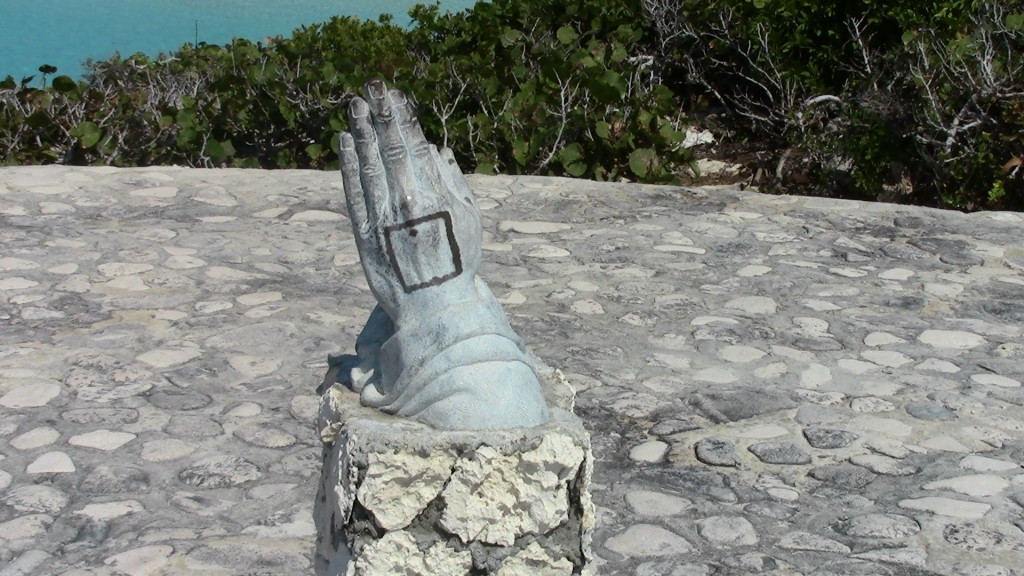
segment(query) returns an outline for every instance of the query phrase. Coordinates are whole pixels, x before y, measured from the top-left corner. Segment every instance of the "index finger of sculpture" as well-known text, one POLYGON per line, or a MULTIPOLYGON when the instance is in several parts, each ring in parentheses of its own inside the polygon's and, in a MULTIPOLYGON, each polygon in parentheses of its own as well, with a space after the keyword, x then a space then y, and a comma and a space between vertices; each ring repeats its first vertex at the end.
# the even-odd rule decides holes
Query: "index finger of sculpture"
MULTIPOLYGON (((401 132, 407 144, 414 170, 419 178, 417 193, 422 194, 427 191, 434 191, 438 194, 449 195, 454 191, 442 177, 441 172, 442 168, 438 160, 435 147, 427 141, 411 103, 401 91, 391 89, 389 93, 401 132)), ((435 198, 431 198, 428 202, 420 202, 421 207, 425 204, 436 205, 435 198)))
POLYGON ((357 242, 361 242, 369 233, 368 226, 368 213, 364 193, 360 179, 360 169, 359 160, 355 150, 355 143, 350 133, 341 133, 340 138, 341 169, 346 203, 357 242))
POLYGON ((387 269, 386 257, 383 251, 379 217, 370 212, 371 208, 367 206, 367 194, 363 187, 361 179, 362 173, 354 139, 350 133, 341 133, 340 140, 341 169, 346 202, 361 263, 370 288, 380 305, 385 307, 390 313, 395 310, 394 294, 394 279, 387 269))
MULTIPOLYGON (((389 200, 401 220, 418 216, 416 206, 418 202, 416 180, 417 175, 413 167, 409 144, 404 133, 392 100, 393 96, 379 79, 366 83, 367 101, 369 106, 378 143, 380 157, 383 163, 389 190, 389 200)), ((406 104, 405 96, 398 92, 401 97, 397 104, 406 104)))
POLYGON ((363 192, 370 226, 375 226, 396 212, 391 206, 385 168, 381 158, 375 131, 372 124, 370 107, 363 99, 356 97, 349 103, 349 127, 353 140, 359 167, 359 178, 363 192))

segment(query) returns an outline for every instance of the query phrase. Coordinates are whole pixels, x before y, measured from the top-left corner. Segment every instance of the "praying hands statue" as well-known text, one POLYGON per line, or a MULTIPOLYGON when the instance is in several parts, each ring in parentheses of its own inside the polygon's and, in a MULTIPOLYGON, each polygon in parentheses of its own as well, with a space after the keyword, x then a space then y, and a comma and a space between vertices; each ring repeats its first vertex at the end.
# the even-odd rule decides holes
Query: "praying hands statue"
POLYGON ((510 325, 498 301, 477 274, 481 259, 481 216, 466 181, 449 148, 440 150, 426 141, 411 104, 402 92, 389 89, 376 79, 366 84, 366 98, 353 98, 348 111, 350 132, 341 134, 341 169, 348 211, 365 276, 377 303, 356 343, 357 355, 330 359, 339 372, 337 379, 360 393, 361 404, 392 414, 414 418, 439 429, 460 430, 529 427, 544 423, 550 418, 533 359, 510 325))

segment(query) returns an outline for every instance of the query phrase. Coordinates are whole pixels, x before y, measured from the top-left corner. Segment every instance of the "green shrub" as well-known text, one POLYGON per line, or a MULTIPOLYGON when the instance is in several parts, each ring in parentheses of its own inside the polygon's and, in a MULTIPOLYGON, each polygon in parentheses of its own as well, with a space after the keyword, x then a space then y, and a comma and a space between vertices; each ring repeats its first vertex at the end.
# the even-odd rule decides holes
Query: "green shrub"
MULTIPOLYGON (((778 164, 771 173, 781 175, 794 158, 801 158, 816 176, 811 191, 848 197, 884 198, 959 209, 1024 207, 1024 169, 1005 171, 1004 164, 1024 157, 1019 100, 1024 96, 1024 3, 1019 0, 853 0, 839 4, 809 0, 711 0, 689 3, 678 0, 644 0, 651 27, 656 31, 666 84, 697 90, 728 111, 726 124, 739 135, 777 150, 778 164), (899 182, 909 191, 896 196, 889 192, 899 182)), ((791 192, 783 179, 773 184, 791 192)))
POLYGON ((0 159, 5 163, 47 163, 133 165, 162 164, 280 168, 328 168, 337 166, 337 134, 346 128, 345 105, 369 78, 378 75, 418 99, 428 111, 421 114, 427 136, 454 147, 465 170, 669 181, 690 156, 680 148, 679 109, 671 92, 645 77, 645 62, 634 58, 644 39, 639 3, 629 1, 606 8, 585 0, 495 0, 463 14, 442 15, 436 6, 413 8, 414 26, 410 31, 393 25, 388 17, 372 23, 344 17, 296 30, 291 37, 262 44, 237 39, 228 45, 186 45, 171 55, 152 60, 143 55, 92 62, 84 83, 58 76, 48 88, 33 88, 8 80, 0 88, 0 159))
POLYGON ((379 22, 364 22, 351 18, 335 18, 329 22, 299 29, 288 39, 276 39, 265 45, 236 38, 230 45, 186 45, 169 55, 153 60, 139 54, 90 63, 85 82, 76 82, 65 76, 56 77, 48 88, 35 88, 7 79, 0 87, 0 157, 4 163, 47 163, 133 165, 170 164, 280 168, 321 168, 336 164, 336 133, 344 127, 343 105, 373 71, 393 71, 413 65, 406 48, 407 32, 384 18, 379 22))
POLYGON ((645 33, 639 2, 596 3, 589 0, 496 0, 479 4, 472 12, 441 16, 436 6, 413 9, 412 43, 419 63, 399 84, 415 86, 414 92, 433 113, 422 116, 427 134, 453 145, 462 164, 484 172, 547 174, 602 179, 630 178, 645 181, 670 181, 693 157, 680 147, 683 137, 679 106, 672 92, 652 79, 649 61, 636 57, 644 52, 645 33))
POLYGON ((410 94, 421 106, 420 118, 429 139, 453 148, 464 170, 671 182, 685 172, 693 156, 681 146, 684 123, 712 112, 720 135, 772 152, 765 188, 860 198, 876 198, 963 209, 1024 208, 1024 0, 853 0, 841 3, 800 0, 492 0, 460 14, 442 14, 437 6, 417 6, 410 29, 395 27, 387 17, 373 23, 340 17, 261 44, 237 39, 227 46, 189 45, 155 60, 139 54, 92 63, 84 81, 75 81, 43 66, 40 87, 8 78, 0 84, 0 162, 132 165, 169 164, 279 168, 336 168, 338 133, 346 128, 346 103, 375 75, 410 94), (811 184, 796 186, 785 176, 798 165, 811 184))
POLYGON ((969 15, 966 25, 955 36, 932 30, 920 31, 907 41, 912 54, 909 67, 917 97, 914 117, 917 131, 914 138, 919 159, 920 178, 928 183, 942 205, 962 209, 1005 208, 1024 209, 1024 169, 1009 170, 1004 167, 1024 158, 1024 7, 1020 1, 1006 3, 1021 12, 1013 13, 993 0, 969 15))

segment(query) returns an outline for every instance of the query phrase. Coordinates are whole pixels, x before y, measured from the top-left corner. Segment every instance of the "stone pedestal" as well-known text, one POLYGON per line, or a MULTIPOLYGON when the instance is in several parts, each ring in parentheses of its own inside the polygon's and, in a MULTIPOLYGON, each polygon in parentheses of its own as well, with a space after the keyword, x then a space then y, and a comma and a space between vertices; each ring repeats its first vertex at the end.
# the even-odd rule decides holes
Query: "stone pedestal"
POLYGON ((559 373, 550 371, 544 379, 552 418, 546 425, 527 429, 448 432, 360 406, 358 395, 337 384, 322 396, 319 425, 324 446, 322 477, 315 509, 318 537, 316 565, 317 576, 464 576, 567 576, 583 573, 590 560, 594 513, 589 492, 592 463, 589 436, 571 409, 571 390, 559 373))

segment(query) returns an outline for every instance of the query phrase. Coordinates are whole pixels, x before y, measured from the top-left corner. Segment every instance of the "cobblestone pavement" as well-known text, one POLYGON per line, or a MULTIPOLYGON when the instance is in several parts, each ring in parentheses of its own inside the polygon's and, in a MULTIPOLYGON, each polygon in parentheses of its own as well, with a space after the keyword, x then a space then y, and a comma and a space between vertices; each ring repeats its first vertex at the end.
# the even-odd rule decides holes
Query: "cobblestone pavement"
MULTIPOLYGON (((600 522, 594 541, 599 574, 647 576, 732 575, 1024 575, 1024 217, 1008 213, 961 214, 887 205, 760 195, 729 189, 677 189, 552 179, 473 176, 486 227, 483 273, 531 349, 578 387, 577 409, 591 431, 597 463, 594 492, 600 522)), ((311 574, 312 509, 321 452, 313 421, 327 354, 348 351, 374 301, 364 283, 335 173, 45 167, 0 169, 0 574, 311 574)))

